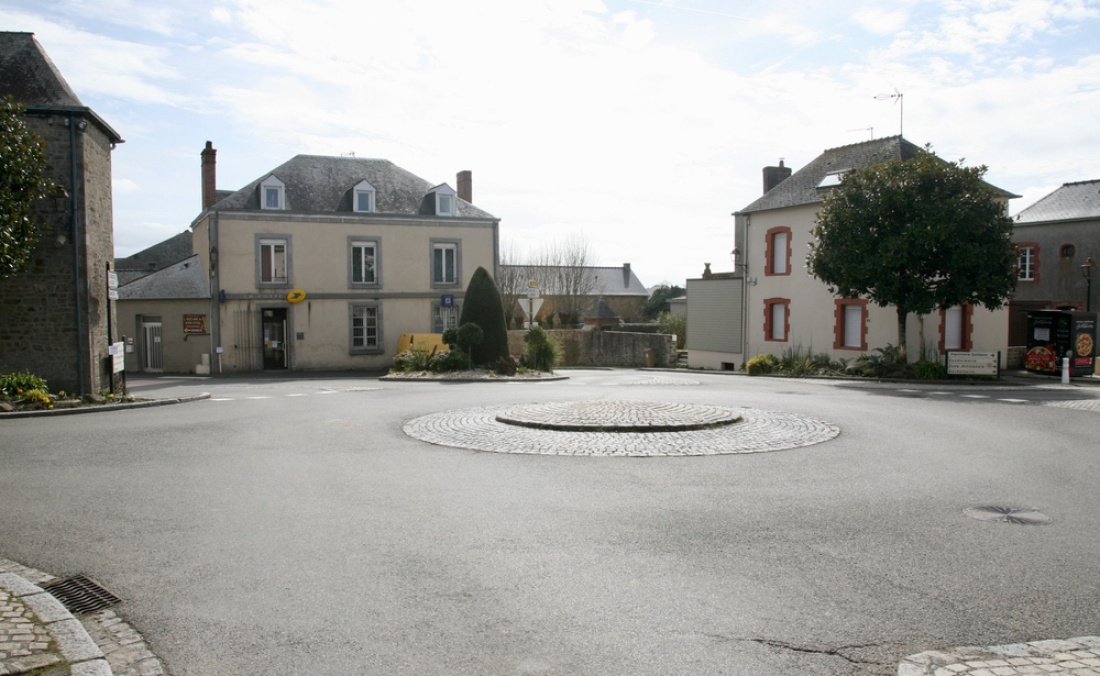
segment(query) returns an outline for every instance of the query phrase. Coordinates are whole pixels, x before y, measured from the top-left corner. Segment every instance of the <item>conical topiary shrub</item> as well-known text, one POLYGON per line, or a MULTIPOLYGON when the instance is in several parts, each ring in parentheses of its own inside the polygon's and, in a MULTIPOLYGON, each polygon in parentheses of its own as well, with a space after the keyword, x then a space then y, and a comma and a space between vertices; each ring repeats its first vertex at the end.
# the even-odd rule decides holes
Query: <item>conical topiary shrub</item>
POLYGON ((479 267, 474 273, 467 287, 463 303, 459 326, 472 322, 481 327, 485 338, 481 343, 471 347, 472 362, 477 365, 495 364, 500 358, 508 356, 508 339, 501 297, 498 288, 490 275, 483 267, 479 267))

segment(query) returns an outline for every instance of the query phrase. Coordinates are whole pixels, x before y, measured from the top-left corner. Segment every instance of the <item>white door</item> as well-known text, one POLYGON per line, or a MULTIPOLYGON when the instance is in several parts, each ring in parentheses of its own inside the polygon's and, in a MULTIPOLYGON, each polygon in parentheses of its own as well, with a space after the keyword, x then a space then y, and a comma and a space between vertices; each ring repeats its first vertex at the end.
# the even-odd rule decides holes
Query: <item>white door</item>
POLYGON ((161 336, 162 330, 162 322, 142 322, 141 371, 158 373, 163 371, 163 353, 161 336))

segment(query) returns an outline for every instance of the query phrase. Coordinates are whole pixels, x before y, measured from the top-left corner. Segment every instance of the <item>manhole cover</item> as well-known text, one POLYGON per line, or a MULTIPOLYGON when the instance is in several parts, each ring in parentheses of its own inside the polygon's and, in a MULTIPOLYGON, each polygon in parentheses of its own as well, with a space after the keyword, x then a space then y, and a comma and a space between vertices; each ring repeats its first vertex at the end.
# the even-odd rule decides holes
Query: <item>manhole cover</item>
POLYGON ((83 575, 77 575, 72 577, 52 582, 41 587, 56 598, 71 612, 75 614, 89 613, 104 609, 120 603, 121 599, 112 594, 97 583, 83 575))
POLYGON ((993 506, 979 506, 965 509, 964 513, 972 518, 983 521, 1001 522, 1019 525, 1037 525, 1048 524, 1052 522, 1051 518, 1034 509, 993 506))

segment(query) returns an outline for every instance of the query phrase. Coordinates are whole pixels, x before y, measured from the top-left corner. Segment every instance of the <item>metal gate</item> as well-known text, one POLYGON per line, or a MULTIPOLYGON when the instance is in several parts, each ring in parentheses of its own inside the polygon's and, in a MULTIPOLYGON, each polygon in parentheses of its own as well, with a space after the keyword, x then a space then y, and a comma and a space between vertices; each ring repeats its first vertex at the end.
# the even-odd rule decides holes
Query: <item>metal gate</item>
POLYGON ((159 373, 163 371, 162 323, 142 321, 141 370, 145 372, 159 373))

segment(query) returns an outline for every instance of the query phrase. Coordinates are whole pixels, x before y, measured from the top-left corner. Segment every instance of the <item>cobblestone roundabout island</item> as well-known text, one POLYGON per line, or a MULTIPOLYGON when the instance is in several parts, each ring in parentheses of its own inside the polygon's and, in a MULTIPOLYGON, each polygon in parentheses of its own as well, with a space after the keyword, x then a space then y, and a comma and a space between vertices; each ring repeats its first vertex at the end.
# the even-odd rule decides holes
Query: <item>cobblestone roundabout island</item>
POLYGON ((751 409, 657 402, 601 399, 597 400, 445 411, 416 418, 405 424, 404 431, 411 437, 437 445, 499 453, 587 456, 698 456, 776 451, 813 445, 835 438, 841 430, 833 424, 788 413, 751 409))

